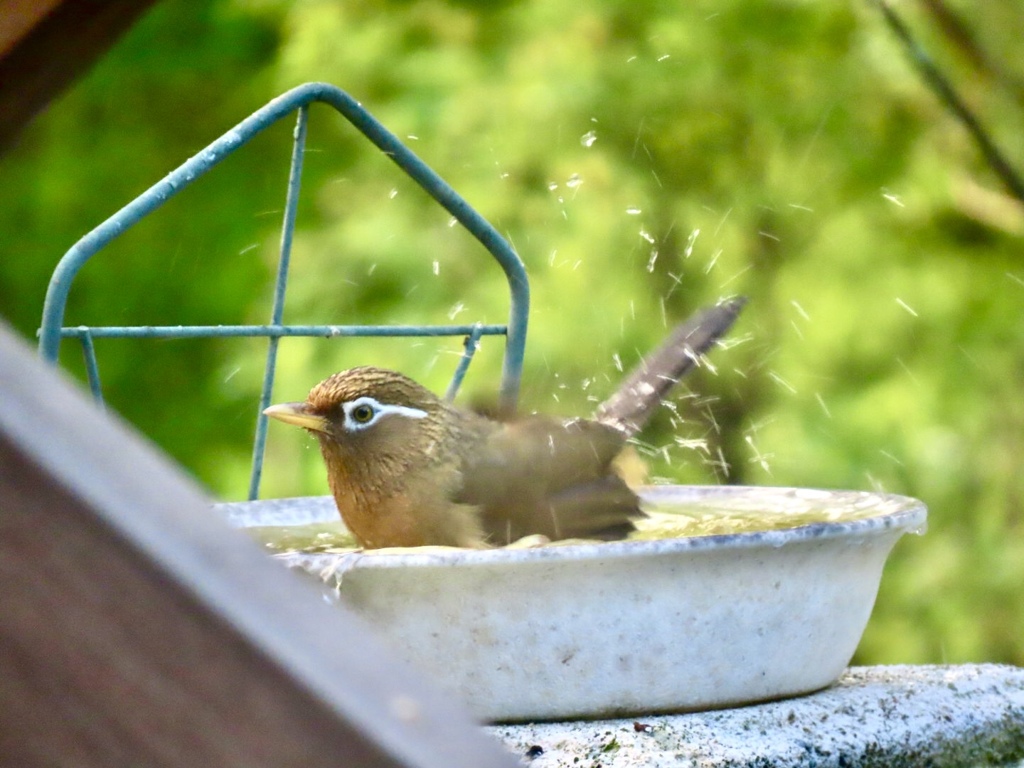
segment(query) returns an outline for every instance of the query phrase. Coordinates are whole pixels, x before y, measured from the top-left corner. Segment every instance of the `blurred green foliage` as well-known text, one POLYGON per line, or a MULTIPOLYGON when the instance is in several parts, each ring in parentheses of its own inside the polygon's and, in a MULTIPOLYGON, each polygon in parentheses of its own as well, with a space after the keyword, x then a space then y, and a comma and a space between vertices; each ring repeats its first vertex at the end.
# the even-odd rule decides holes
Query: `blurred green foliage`
MULTIPOLYGON (((744 293, 752 300, 727 349, 718 350, 677 405, 645 435, 657 476, 675 480, 879 489, 921 497, 931 509, 928 535, 902 540, 891 560, 858 662, 1024 661, 1024 303, 1024 209, 1005 195, 963 130, 925 88, 872 5, 751 0, 544 2, 164 0, 86 77, 36 121, 0 163, 0 312, 29 339, 37 328, 47 280, 58 259, 79 237, 274 95, 307 80, 330 81, 355 95, 509 237, 527 264, 534 290, 522 402, 529 408, 584 414, 673 321, 724 295, 744 293)), ((285 321, 355 323, 505 321, 508 309, 504 277, 480 246, 331 110, 314 105, 285 321)), ((66 323, 235 323, 267 320, 292 127, 282 123, 113 243, 84 268, 72 291, 66 323)), ((98 342, 101 372, 109 402, 221 496, 244 496, 265 341, 98 342)), ((1009 0, 987 3, 983 13, 962 0, 949 6, 970 22, 970 38, 956 38, 919 5, 904 8, 910 23, 1020 167, 1024 165, 1024 65, 1017 52, 1024 8, 1009 0)), ((299 400, 320 377, 357 362, 396 367, 440 390, 452 372, 461 340, 284 340, 275 397, 299 400)), ((263 494, 326 493, 318 452, 303 434, 273 427, 263 494)), ((502 344, 487 339, 466 383, 471 395, 495 392, 502 344)), ((67 343, 62 362, 81 377, 80 355, 67 343)))

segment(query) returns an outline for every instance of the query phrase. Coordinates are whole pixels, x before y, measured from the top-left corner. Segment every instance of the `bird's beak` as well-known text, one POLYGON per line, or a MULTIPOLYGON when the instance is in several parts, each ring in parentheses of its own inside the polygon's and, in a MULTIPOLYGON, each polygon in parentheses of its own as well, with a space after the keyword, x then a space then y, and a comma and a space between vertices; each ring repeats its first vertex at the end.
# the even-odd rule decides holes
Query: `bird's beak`
POLYGON ((272 405, 262 411, 265 415, 283 422, 305 428, 305 429, 318 432, 326 432, 328 428, 328 420, 322 416, 311 412, 307 404, 298 402, 272 405))

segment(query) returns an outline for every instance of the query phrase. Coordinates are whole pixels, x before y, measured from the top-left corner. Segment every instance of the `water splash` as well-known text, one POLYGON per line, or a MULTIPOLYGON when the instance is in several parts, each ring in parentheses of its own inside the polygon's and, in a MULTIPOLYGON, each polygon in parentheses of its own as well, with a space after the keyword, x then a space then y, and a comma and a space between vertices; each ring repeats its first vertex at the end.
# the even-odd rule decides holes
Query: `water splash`
POLYGON ((700 234, 700 229, 696 228, 689 234, 684 250, 684 259, 688 259, 692 254, 696 240, 700 234))
POLYGON ((710 259, 704 270, 705 274, 709 274, 713 270, 717 263, 723 252, 723 249, 720 248, 715 250, 710 259))
POLYGON ((815 397, 820 406, 827 418, 831 419, 832 415, 827 405, 821 395, 821 394, 816 392, 815 397))
POLYGON ((895 359, 897 363, 904 371, 908 376, 914 385, 920 387, 920 382, 919 380, 912 371, 903 360, 901 357, 896 357, 895 359))
POLYGON ((879 453, 890 460, 895 464, 899 466, 905 466, 903 461, 890 452, 880 449, 879 453))
POLYGON ((651 249, 650 255, 646 267, 648 273, 654 273, 655 266, 659 253, 658 248, 651 249))
POLYGON ((897 304, 905 310, 914 317, 920 317, 916 311, 900 298, 897 297, 895 300, 897 304))
POLYGON ((685 438, 677 436, 673 438, 675 443, 679 448, 702 453, 706 456, 711 456, 710 447, 707 440, 703 438, 685 438))
POLYGON ((682 275, 668 272, 667 275, 673 283, 670 287, 663 300, 671 297, 677 288, 681 287, 682 283, 682 275))
POLYGON ((744 440, 750 448, 753 454, 747 461, 758 464, 767 474, 772 475, 769 462, 773 455, 769 453, 762 453, 755 443, 753 435, 745 435, 744 440))
POLYGON ((794 387, 780 375, 773 371, 769 371, 768 376, 779 385, 786 389, 792 394, 797 394, 796 388, 794 387))
POLYGON ((900 196, 883 187, 881 190, 882 197, 888 201, 901 208, 905 208, 905 205, 900 196))

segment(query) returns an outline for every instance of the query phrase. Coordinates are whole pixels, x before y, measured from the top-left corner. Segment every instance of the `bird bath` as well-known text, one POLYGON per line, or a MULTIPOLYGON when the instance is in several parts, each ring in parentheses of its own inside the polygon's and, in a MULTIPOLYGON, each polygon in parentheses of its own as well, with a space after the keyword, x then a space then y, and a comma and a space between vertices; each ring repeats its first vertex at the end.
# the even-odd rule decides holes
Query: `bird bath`
MULTIPOLYGON (((828 686, 837 679, 852 657, 871 612, 886 557, 902 534, 923 531, 927 509, 916 499, 877 493, 735 486, 655 486, 640 491, 660 526, 665 508, 674 508, 703 530, 703 535, 485 550, 426 548, 375 553, 290 551, 274 555, 288 565, 309 571, 380 629, 399 653, 465 700, 479 719, 503 722, 613 717, 719 708, 803 694, 828 686), (716 517, 743 532, 724 534, 716 517), (761 521, 750 531, 752 513, 761 521)), ((309 497, 217 505, 233 524, 249 529, 333 523, 338 515, 330 497, 309 497)))

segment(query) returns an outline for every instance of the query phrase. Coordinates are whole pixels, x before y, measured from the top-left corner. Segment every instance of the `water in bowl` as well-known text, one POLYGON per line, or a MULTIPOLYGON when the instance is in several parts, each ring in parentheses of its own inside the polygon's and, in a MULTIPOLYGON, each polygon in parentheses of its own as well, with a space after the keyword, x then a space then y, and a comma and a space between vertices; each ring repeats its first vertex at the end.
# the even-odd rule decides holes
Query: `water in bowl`
MULTIPOLYGON (((852 491, 824 491, 811 489, 767 488, 732 489, 728 494, 714 492, 695 495, 661 491, 656 487, 644 492, 642 508, 648 516, 637 521, 637 531, 630 536, 629 540, 644 540, 736 534, 796 528, 813 524, 853 522, 905 510, 913 500, 852 491)), ((269 550, 275 553, 302 552, 346 553, 358 548, 358 543, 339 521, 294 525, 252 526, 246 529, 269 550)))

